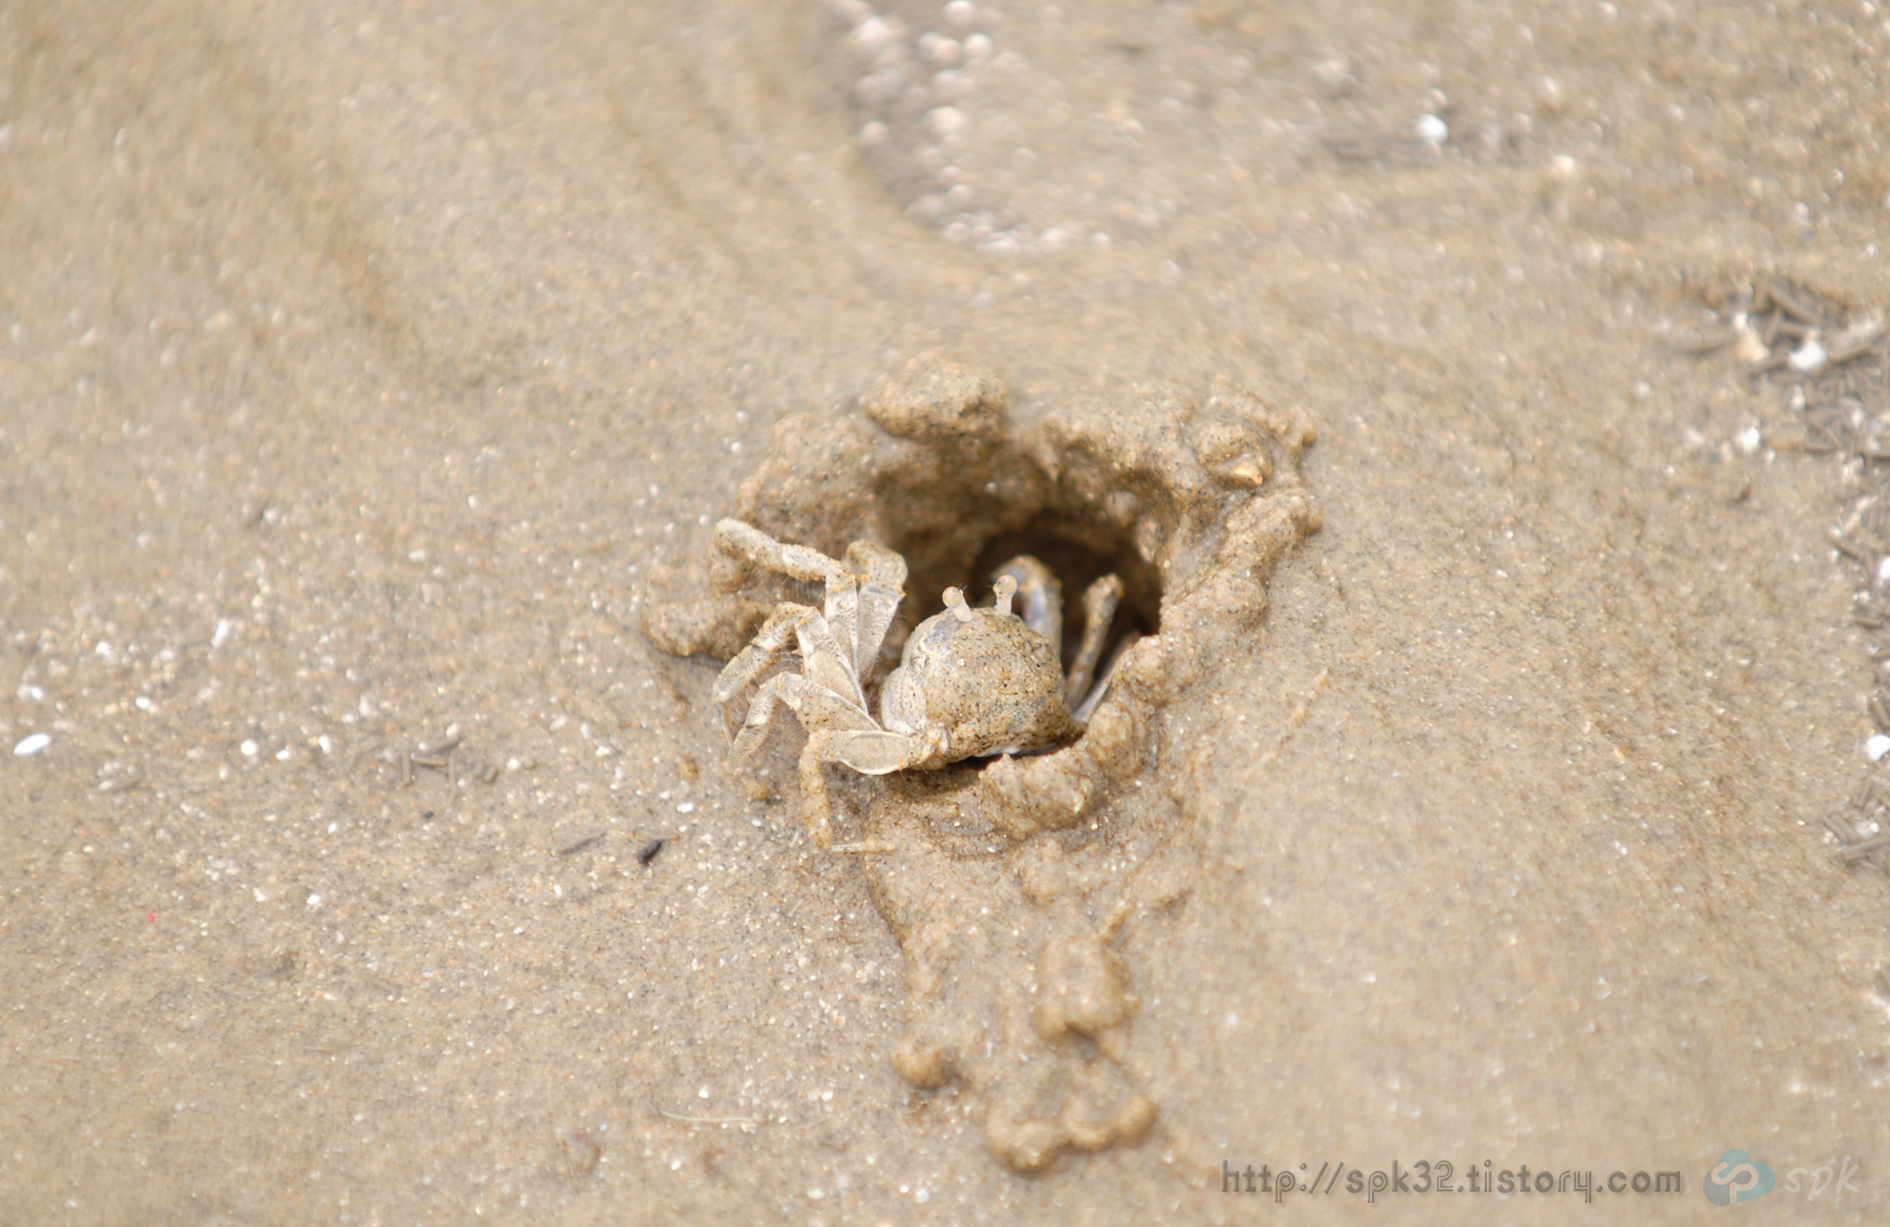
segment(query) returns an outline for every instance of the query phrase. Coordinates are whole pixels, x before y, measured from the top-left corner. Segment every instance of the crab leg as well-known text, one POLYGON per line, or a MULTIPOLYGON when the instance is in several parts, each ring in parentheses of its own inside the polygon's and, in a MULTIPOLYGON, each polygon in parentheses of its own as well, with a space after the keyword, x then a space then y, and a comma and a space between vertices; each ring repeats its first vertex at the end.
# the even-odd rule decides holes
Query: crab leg
POLYGON ((870 679, 886 636, 903 596, 903 585, 908 573, 906 560, 895 552, 867 542, 855 542, 848 549, 846 561, 858 577, 858 604, 854 638, 851 646, 856 675, 862 686, 870 679))
POLYGON ((824 586, 824 615, 840 651, 837 656, 864 683, 869 677, 903 595, 903 584, 909 570, 902 555, 868 542, 853 542, 843 563, 805 546, 781 543, 748 523, 730 518, 717 523, 714 540, 716 548, 744 559, 750 564, 824 586))
POLYGON ((1073 709, 1079 707, 1090 687, 1095 668, 1106 642, 1111 623, 1122 597, 1123 586, 1117 575, 1109 574, 1095 581, 1084 593, 1085 619, 1084 635, 1076 658, 1068 672, 1066 684, 1066 702, 1073 709))
POLYGON ((1060 584, 1046 566, 1033 556, 1025 555, 1011 559, 993 575, 994 584, 1009 576, 1016 585, 1016 595, 1021 606, 1018 616, 1035 632, 1047 639, 1060 657, 1063 614, 1060 584))
POLYGON ((810 616, 799 621, 794 628, 802 657, 803 673, 812 683, 846 700, 849 705, 865 716, 868 711, 859 679, 850 663, 850 650, 842 645, 828 621, 820 616, 810 616))
POLYGON ((824 614, 837 643, 847 646, 842 658, 849 668, 856 667, 858 608, 857 578, 847 566, 809 547, 782 543, 744 521, 728 518, 717 522, 714 539, 715 546, 754 565, 812 583, 824 585, 824 614))
POLYGON ((824 851, 862 853, 887 853, 895 850, 891 845, 869 842, 834 845, 831 818, 831 804, 824 773, 824 763, 839 760, 833 756, 833 742, 846 733, 831 730, 812 732, 798 762, 802 797, 802 814, 818 847, 824 851))
POLYGON ((712 700, 719 705, 727 704, 773 663, 776 658, 796 636, 797 629, 804 620, 817 616, 817 611, 807 606, 784 602, 778 605, 749 645, 728 662, 712 688, 712 700))
POLYGON ((1139 632, 1129 631, 1118 645, 1099 674, 1089 693, 1072 712, 1072 717, 1078 724, 1087 725, 1097 707, 1108 692, 1114 671, 1121 661, 1142 637, 1139 632))
POLYGON ((799 674, 781 673, 766 680, 759 689, 730 751, 729 762, 731 769, 737 768, 754 756, 766 741, 778 706, 785 705, 809 725, 858 734, 883 735, 870 715, 856 708, 847 696, 829 691, 799 674))
POLYGON ((748 762, 761 748, 770 732, 776 708, 782 701, 781 690, 794 675, 782 673, 770 678, 762 684, 748 711, 742 728, 734 740, 728 756, 729 769, 735 770, 748 762))
POLYGON ((746 522, 726 517, 717 523, 714 534, 715 548, 743 558, 752 564, 808 582, 830 583, 845 580, 847 573, 841 563, 809 547, 782 543, 746 522))

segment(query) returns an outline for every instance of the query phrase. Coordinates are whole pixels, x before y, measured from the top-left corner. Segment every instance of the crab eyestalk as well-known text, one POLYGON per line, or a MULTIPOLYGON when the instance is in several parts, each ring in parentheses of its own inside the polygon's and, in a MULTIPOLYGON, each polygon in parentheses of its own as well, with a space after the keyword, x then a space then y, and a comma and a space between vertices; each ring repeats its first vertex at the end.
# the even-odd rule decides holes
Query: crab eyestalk
POLYGON ((994 610, 1001 615, 1010 615, 1012 611, 1012 600, 1018 589, 1018 581, 1014 575, 1004 574, 997 578, 994 588, 995 597, 994 610))

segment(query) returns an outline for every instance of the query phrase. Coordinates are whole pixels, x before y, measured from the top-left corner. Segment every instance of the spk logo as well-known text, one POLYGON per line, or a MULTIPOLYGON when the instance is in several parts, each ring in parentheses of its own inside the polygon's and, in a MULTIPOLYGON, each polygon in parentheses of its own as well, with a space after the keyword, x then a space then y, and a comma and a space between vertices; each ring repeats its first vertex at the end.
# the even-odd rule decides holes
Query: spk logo
POLYGON ((1706 1174, 1702 1190, 1711 1203, 1722 1207, 1756 1199, 1772 1191, 1776 1179, 1769 1165, 1755 1160, 1744 1150, 1735 1149, 1724 1152, 1718 1165, 1706 1174))

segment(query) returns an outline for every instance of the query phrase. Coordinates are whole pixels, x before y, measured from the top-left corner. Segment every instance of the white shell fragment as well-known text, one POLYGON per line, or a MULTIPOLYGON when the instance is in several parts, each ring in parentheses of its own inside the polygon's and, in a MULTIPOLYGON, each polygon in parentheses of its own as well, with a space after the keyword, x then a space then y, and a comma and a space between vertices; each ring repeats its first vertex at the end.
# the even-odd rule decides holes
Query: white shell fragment
POLYGON ((1449 134, 1448 124, 1435 114, 1426 113, 1418 117, 1413 125, 1413 133, 1418 140, 1431 145, 1441 145, 1447 141, 1449 134))
POLYGON ((38 755, 50 746, 53 739, 49 733, 37 732, 28 735, 16 743, 13 752, 17 757, 30 757, 38 755))
POLYGON ((1748 365, 1756 365, 1766 360, 1770 355, 1770 350, 1757 331, 1745 322, 1742 314, 1741 321, 1737 327, 1737 339, 1735 345, 1735 356, 1742 362, 1748 365))
POLYGON ((1801 373, 1814 372, 1826 364, 1828 354, 1815 333, 1806 338, 1803 344, 1789 355, 1787 363, 1791 370, 1801 373))
POLYGON ((1867 757, 1873 762, 1881 760, 1886 753, 1890 753, 1890 736, 1886 736, 1880 733, 1872 736, 1866 740, 1864 747, 1867 757))

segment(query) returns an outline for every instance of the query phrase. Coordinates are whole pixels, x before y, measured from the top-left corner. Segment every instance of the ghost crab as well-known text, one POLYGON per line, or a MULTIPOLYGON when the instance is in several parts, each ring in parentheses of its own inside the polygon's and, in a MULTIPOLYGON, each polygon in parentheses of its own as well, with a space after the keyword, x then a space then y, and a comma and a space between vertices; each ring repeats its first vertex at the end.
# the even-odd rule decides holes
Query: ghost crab
POLYGON ((799 762, 803 817, 822 850, 877 853, 891 849, 872 843, 835 845, 824 764, 838 763, 867 776, 938 768, 964 759, 1042 751, 1080 735, 1108 680, 1091 685, 1123 588, 1116 575, 1105 575, 1086 590, 1084 636, 1067 678, 1060 667, 1062 611, 1059 584, 1043 564, 1029 555, 1012 559, 994 574, 994 605, 972 609, 960 588, 945 589, 945 611, 920 623, 906 640, 901 661, 879 688, 879 717, 873 715, 866 693, 901 599, 908 568, 901 554, 869 542, 855 541, 839 561, 806 546, 782 543, 746 522, 725 518, 715 528, 715 547, 751 565, 824 586, 824 609, 787 602, 777 605, 754 638, 721 672, 711 694, 724 707, 771 668, 792 642, 799 650, 801 670, 776 672, 762 681, 730 750, 730 768, 739 769, 761 749, 783 704, 797 716, 809 735, 799 762), (1021 596, 1021 613, 1012 612, 1013 599, 1021 596))

